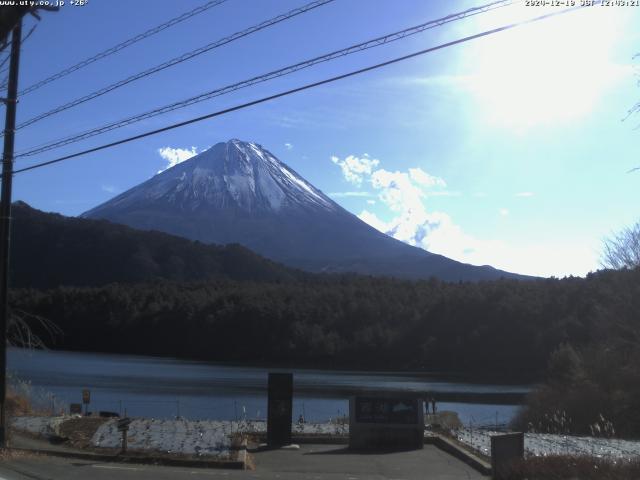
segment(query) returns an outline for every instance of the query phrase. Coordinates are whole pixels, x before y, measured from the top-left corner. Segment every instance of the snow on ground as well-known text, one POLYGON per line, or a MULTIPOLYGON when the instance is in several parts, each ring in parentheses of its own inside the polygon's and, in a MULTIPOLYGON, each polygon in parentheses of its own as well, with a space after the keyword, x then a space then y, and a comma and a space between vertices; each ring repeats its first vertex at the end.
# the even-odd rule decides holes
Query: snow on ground
POLYGON ((17 429, 38 435, 47 436, 55 435, 59 434, 59 428, 62 423, 63 422, 71 417, 47 417, 25 416, 15 417, 11 420, 12 426, 17 429))
MULTIPOLYGON (((604 457, 632 459, 640 458, 640 441, 632 441, 592 437, 581 437, 565 435, 525 433, 525 454, 533 456, 538 456, 559 454, 566 455, 586 455, 604 457)), ((486 430, 471 430, 467 428, 463 428, 451 431, 458 440, 485 454, 490 456, 490 437, 502 433, 486 430)))
MULTIPOLYGON (((266 421, 217 421, 177 419, 173 420, 151 419, 132 419, 128 433, 128 448, 132 450, 160 451, 168 453, 176 453, 202 455, 228 456, 231 448, 231 436, 235 433, 266 433, 266 421)), ((98 428, 91 441, 93 445, 97 447, 118 448, 121 444, 122 435, 117 429, 117 418, 107 422, 98 428)), ((293 425, 293 432, 309 434, 341 434, 348 433, 348 425, 332 424, 307 423, 293 425)))
MULTIPOLYGON (((231 448, 231 438, 234 433, 266 433, 266 421, 227 421, 171 419, 156 419, 134 418, 130 424, 127 439, 129 450, 200 455, 211 455, 228 458, 231 448)), ((13 426, 17 429, 44 436, 55 434, 59 431, 60 424, 72 417, 18 417, 13 420, 13 426)), ((94 447, 117 448, 121 447, 122 435, 117 429, 117 419, 111 419, 99 427, 91 439, 91 443, 94 447)), ((293 424, 292 429, 294 433, 315 434, 348 434, 348 425, 332 423, 307 423, 303 424, 293 424)))
MULTIPOLYGON (((128 435, 128 448, 134 450, 159 451, 163 452, 226 457, 230 454, 232 435, 236 433, 266 433, 266 421, 228 421, 172 419, 172 420, 137 418, 130 423, 128 435)), ((585 455, 618 458, 640 458, 640 441, 632 441, 591 437, 580 437, 561 435, 525 433, 525 450, 528 455, 538 456, 554 454, 585 455)), ((15 417, 12 424, 17 429, 45 436, 56 434, 62 422, 71 417, 15 417)), ((488 430, 471 430, 466 427, 451 431, 460 441, 485 454, 490 455, 490 436, 501 433, 488 430)), ((336 423, 293 423, 292 428, 293 434, 346 435, 350 432, 348 424, 336 423)), ((122 435, 117 429, 117 419, 111 419, 98 428, 91 441, 94 447, 120 448, 122 435)))
MULTIPOLYGON (((333 422, 319 423, 308 422, 304 423, 292 423, 292 434, 325 435, 348 435, 349 431, 349 427, 348 423, 337 423, 333 422)), ((267 422, 263 420, 242 420, 244 421, 220 422, 221 423, 228 423, 232 424, 233 432, 237 431, 243 433, 262 433, 266 434, 267 428, 267 422)))
MULTIPOLYGON (((230 456, 231 436, 234 431, 231 422, 146 419, 132 419, 127 436, 128 450, 139 450, 160 451, 166 453, 173 453, 203 455, 230 456)), ((106 422, 98 428, 91 441, 92 445, 98 447, 117 448, 121 446, 122 433, 117 430, 117 419, 106 422)))

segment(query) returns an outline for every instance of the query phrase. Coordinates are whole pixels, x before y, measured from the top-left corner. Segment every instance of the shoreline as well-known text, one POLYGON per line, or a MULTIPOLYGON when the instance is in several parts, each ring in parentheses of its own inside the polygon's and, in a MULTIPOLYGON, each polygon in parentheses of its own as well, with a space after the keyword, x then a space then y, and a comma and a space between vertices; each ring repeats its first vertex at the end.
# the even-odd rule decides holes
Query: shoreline
MULTIPOLYGON (((243 362, 237 361, 212 360, 190 357, 178 357, 171 355, 137 353, 74 349, 65 349, 49 348, 47 352, 83 355, 99 355, 115 357, 125 357, 133 359, 152 359, 160 361, 172 361, 187 364, 211 366, 215 367, 288 370, 294 370, 312 373, 317 372, 331 372, 346 374, 380 376, 390 375, 395 376, 407 375, 408 376, 423 377, 435 380, 455 381, 471 384, 484 385, 488 384, 508 386, 532 386, 540 381, 540 375, 525 374, 517 376, 473 371, 466 372, 456 371, 415 369, 409 368, 405 369, 393 368, 385 369, 384 364, 374 365, 369 368, 353 365, 338 365, 320 362, 316 364, 306 363, 299 363, 295 365, 284 362, 256 360, 243 362)), ((31 349, 10 346, 8 350, 25 351, 31 351, 31 349)), ((44 351, 35 349, 34 353, 44 351)))

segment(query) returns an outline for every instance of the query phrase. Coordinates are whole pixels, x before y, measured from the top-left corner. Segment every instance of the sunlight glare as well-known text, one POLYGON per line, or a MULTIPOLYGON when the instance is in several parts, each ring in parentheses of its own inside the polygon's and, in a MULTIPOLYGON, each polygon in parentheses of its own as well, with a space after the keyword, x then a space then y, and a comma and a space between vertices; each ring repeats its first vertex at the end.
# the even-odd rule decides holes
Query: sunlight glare
MULTIPOLYGON (((471 88, 488 119, 493 123, 520 130, 537 125, 570 121, 590 113, 604 90, 622 75, 634 75, 631 66, 617 65, 610 60, 611 51, 623 29, 623 9, 609 9, 602 7, 591 7, 497 34, 475 44, 472 53, 473 74, 471 88)), ((528 8, 521 5, 496 13, 482 28, 489 28, 546 13, 550 10, 528 8)))

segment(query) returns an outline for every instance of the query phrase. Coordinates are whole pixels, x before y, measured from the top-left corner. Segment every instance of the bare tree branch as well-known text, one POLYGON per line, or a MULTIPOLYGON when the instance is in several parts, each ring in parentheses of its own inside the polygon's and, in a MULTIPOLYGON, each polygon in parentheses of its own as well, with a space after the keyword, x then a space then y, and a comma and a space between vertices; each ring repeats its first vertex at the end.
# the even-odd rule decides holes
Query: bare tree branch
POLYGON ((616 269, 623 269, 625 268, 632 269, 640 266, 640 221, 635 224, 604 240, 603 245, 603 250, 600 262, 603 268, 616 269))
POLYGON ((26 348, 43 349, 47 348, 45 341, 33 332, 36 326, 46 334, 51 342, 55 343, 56 338, 62 334, 62 330, 55 324, 51 321, 43 317, 25 312, 21 310, 13 309, 10 316, 7 331, 7 340, 10 345, 26 348))

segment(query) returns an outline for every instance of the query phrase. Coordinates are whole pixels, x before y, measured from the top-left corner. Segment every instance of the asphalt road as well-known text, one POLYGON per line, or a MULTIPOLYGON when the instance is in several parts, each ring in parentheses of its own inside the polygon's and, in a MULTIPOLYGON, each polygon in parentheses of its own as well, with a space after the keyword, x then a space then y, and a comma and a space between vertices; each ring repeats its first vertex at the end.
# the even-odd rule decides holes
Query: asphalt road
POLYGON ((229 479, 328 480, 342 479, 351 480, 377 479, 382 480, 408 480, 419 479, 442 480, 482 479, 486 478, 462 462, 428 444, 420 451, 369 454, 350 453, 345 447, 337 445, 302 445, 299 450, 271 450, 255 452, 251 455, 256 467, 254 471, 241 471, 214 469, 182 468, 113 463, 104 463, 55 457, 47 457, 28 454, 15 456, 0 461, 0 480, 103 480, 112 479, 135 480, 229 479))

